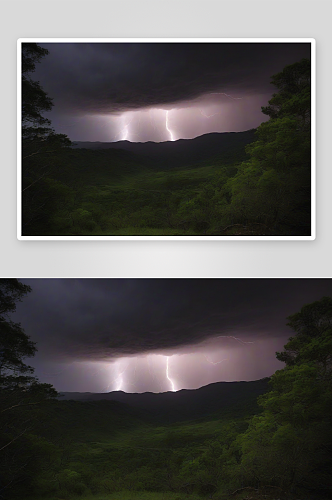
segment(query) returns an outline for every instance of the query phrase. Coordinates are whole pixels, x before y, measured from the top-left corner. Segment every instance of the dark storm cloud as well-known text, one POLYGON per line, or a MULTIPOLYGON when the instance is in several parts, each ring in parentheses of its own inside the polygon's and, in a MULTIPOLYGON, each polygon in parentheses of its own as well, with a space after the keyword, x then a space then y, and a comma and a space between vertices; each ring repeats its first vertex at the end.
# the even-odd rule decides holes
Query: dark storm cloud
POLYGON ((149 107, 179 105, 184 101, 188 102, 205 94, 216 92, 224 92, 236 97, 247 95, 272 93, 274 88, 270 85, 271 75, 282 70, 285 65, 294 63, 304 57, 310 57, 310 44, 292 43, 185 43, 57 43, 39 44, 49 50, 49 54, 37 66, 34 78, 38 79, 47 93, 53 98, 58 112, 100 114, 149 107))
POLYGON ((332 280, 312 279, 275 279, 104 279, 36 279, 23 281, 31 285, 33 292, 18 306, 15 319, 20 321, 26 332, 38 345, 38 349, 43 355, 70 359, 93 360, 155 351, 170 352, 175 349, 187 348, 198 343, 221 336, 233 335, 245 341, 281 337, 288 338, 293 332, 286 326, 287 316, 296 312, 305 304, 319 299, 325 295, 332 295, 332 280))

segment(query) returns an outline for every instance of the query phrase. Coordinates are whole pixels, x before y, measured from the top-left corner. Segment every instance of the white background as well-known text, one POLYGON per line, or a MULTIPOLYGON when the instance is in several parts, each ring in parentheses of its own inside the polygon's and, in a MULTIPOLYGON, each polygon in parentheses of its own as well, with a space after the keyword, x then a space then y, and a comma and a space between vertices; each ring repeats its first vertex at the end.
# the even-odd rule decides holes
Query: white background
POLYGON ((332 61, 332 34, 330 25, 332 2, 323 0, 265 0, 261 1, 181 0, 89 0, 6 0, 0 2, 1 16, 1 127, 0 202, 1 244, 0 277, 11 277, 188 277, 332 277, 332 151, 331 101, 332 61), (16 46, 17 38, 33 38, 80 37, 108 38, 119 37, 240 38, 274 37, 315 38, 317 59, 317 165, 317 216, 315 241, 18 241, 16 235, 16 46))

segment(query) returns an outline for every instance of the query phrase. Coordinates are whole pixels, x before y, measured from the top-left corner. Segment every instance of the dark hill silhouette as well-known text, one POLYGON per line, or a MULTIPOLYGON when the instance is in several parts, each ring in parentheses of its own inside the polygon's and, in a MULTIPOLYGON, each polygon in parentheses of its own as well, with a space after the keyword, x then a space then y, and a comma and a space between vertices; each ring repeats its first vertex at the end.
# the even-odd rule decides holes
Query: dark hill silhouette
POLYGON ((57 439, 61 436, 65 436, 65 440, 84 441, 96 441, 115 436, 116 434, 125 432, 138 426, 142 427, 150 424, 152 415, 139 409, 117 401, 107 401, 103 400, 95 401, 81 401, 65 400, 49 406, 47 413, 47 419, 45 424, 39 430, 40 434, 46 437, 57 439))
POLYGON ((153 417, 164 422, 170 422, 199 419, 214 415, 218 417, 229 414, 235 415, 245 415, 257 410, 257 397, 268 390, 268 377, 260 380, 248 382, 218 382, 193 390, 181 390, 176 392, 154 393, 149 392, 141 393, 126 393, 122 391, 115 391, 107 393, 88 393, 68 392, 62 393, 61 400, 96 401, 100 400, 117 401, 148 413, 153 417))
POLYGON ((232 163, 235 161, 241 161, 245 156, 245 146, 253 141, 255 130, 253 129, 242 132, 212 133, 202 135, 193 139, 182 139, 172 142, 168 141, 157 143, 153 142, 137 143, 127 141, 109 142, 86 142, 74 141, 72 148, 78 148, 99 150, 102 149, 119 149, 128 151, 144 157, 150 160, 155 164, 158 159, 158 165, 169 168, 199 164, 208 160, 219 161, 226 163, 232 163))

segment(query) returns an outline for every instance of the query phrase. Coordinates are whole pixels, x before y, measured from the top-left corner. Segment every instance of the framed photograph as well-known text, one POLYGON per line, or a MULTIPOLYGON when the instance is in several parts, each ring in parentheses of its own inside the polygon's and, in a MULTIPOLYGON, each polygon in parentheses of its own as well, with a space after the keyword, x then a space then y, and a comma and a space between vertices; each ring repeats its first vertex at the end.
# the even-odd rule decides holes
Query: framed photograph
POLYGON ((299 39, 18 39, 18 206, 17 237, 21 240, 137 240, 208 240, 311 240, 315 238, 315 40, 311 38, 299 39))
POLYGON ((108 500, 222 500, 331 499, 332 309, 332 278, 149 279, 117 278, 6 279, 0 278, 1 329, 0 420, 1 428, 1 490, 8 499, 45 500, 75 499, 108 500))

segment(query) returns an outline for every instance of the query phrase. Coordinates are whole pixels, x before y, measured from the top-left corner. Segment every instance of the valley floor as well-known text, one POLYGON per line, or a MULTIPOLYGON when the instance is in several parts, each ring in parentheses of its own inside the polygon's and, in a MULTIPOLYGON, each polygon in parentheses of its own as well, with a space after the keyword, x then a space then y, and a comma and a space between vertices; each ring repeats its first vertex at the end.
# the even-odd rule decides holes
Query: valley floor
MULTIPOLYGON (((54 159, 56 166, 45 175, 42 165, 26 165, 27 176, 23 190, 23 236, 30 236, 292 236, 306 236, 311 234, 310 205, 310 170, 301 163, 293 168, 278 172, 271 168, 265 172, 262 166, 246 164, 247 156, 242 136, 239 132, 239 143, 215 157, 205 150, 206 158, 199 161, 192 154, 189 163, 179 157, 166 161, 162 156, 151 158, 118 149, 67 149, 59 152, 54 159), (34 176, 28 173, 36 169, 34 176)), ((252 140, 253 134, 249 134, 246 140, 252 140)))

